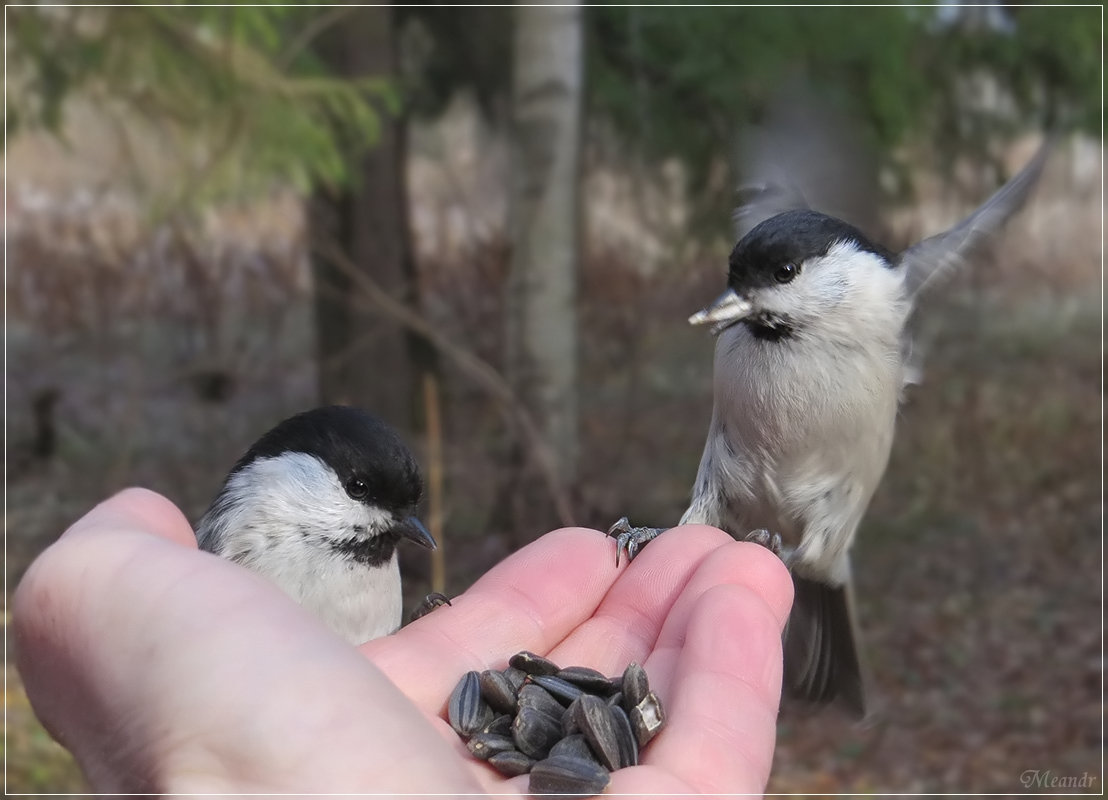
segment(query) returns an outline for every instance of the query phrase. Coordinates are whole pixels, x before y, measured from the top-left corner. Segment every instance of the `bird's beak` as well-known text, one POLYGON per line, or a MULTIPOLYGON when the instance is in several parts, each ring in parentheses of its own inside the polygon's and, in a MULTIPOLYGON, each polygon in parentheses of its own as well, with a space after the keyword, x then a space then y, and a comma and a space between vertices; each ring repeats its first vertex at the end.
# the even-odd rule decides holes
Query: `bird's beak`
POLYGON ((729 288, 708 306, 692 315, 689 319, 690 325, 702 325, 708 323, 715 323, 711 333, 716 334, 732 324, 750 315, 753 311, 753 305, 750 300, 737 294, 734 290, 729 288))
POLYGON ((419 545, 428 549, 433 550, 437 548, 437 544, 430 533, 418 518, 413 516, 404 519, 395 525, 393 531, 401 536, 419 545))

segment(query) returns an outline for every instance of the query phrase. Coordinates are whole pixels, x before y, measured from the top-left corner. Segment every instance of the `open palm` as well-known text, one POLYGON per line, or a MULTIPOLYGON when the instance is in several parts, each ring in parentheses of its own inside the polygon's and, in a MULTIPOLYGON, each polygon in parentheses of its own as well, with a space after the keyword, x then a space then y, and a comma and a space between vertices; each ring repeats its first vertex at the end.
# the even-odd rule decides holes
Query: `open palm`
POLYGON ((643 663, 668 712, 669 724, 642 754, 641 765, 614 773, 610 791, 643 794, 762 792, 771 763, 781 678, 780 634, 791 600, 791 582, 779 560, 756 545, 735 542, 718 530, 692 525, 661 536, 630 565, 615 566, 614 542, 594 530, 566 529, 547 534, 492 569, 463 595, 396 634, 352 649, 262 578, 197 549, 189 524, 172 504, 151 492, 130 489, 94 509, 32 565, 16 593, 13 612, 18 663, 33 707, 53 735, 74 753, 94 788, 103 792, 300 792, 460 793, 526 791, 526 776, 507 780, 473 759, 442 717, 446 699, 462 672, 503 667, 508 656, 525 648, 565 665, 584 665, 617 675, 631 659, 643 663))

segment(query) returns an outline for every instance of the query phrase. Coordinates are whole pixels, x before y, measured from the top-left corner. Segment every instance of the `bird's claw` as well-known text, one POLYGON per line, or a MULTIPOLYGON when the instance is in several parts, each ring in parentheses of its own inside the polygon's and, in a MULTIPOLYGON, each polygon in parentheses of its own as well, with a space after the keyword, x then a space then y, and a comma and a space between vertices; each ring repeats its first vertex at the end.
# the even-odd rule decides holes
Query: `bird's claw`
POLYGON ((618 567, 620 556, 623 552, 627 552, 628 562, 632 561, 645 545, 662 533, 665 529, 648 527, 635 527, 631 526, 626 516, 616 521, 608 530, 607 535, 616 539, 617 548, 616 553, 616 563, 618 567))
POLYGON ((427 595, 416 609, 411 614, 409 618, 409 623, 426 615, 437 608, 443 605, 452 605, 450 601, 443 593, 433 592, 427 595))
POLYGON ((775 555, 783 559, 784 550, 781 536, 777 533, 772 533, 765 529, 758 529, 750 532, 746 535, 744 540, 758 544, 769 550, 775 555))

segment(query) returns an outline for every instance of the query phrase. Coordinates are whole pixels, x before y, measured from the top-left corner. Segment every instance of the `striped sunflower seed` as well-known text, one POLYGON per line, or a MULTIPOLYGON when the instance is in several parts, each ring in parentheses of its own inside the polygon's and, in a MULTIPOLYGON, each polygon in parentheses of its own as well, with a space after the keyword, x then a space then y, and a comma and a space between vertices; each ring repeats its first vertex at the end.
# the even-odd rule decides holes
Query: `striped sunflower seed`
POLYGON ((453 729, 460 735, 467 738, 477 732, 493 718, 491 710, 481 697, 479 675, 476 671, 470 671, 463 676, 453 691, 448 702, 448 719, 453 729))
POLYGON ((551 748, 549 756, 568 755, 577 758, 589 759, 599 763, 599 761, 589 745, 584 735, 580 734, 575 734, 564 737, 551 748))
POLYGON ((509 681, 513 687, 514 691, 518 694, 525 683, 528 675, 525 671, 510 666, 501 672, 509 681))
POLYGON ((620 748, 614 715, 611 707, 599 697, 585 694, 581 696, 575 716, 577 725, 604 767, 613 770, 620 768, 620 748))
POLYGON ((555 675, 560 669, 554 662, 528 651, 521 651, 509 659, 509 665, 525 672, 530 675, 555 675))
POLYGON ((608 706, 612 713, 615 725, 616 739, 618 748, 620 768, 638 765, 639 746, 627 714, 619 705, 608 706))
POLYGON ((577 711, 580 704, 580 698, 573 701, 566 709, 561 717, 562 729, 564 735, 569 736, 580 732, 576 719, 577 711))
POLYGON ((555 676, 569 682, 590 693, 606 697, 619 688, 608 678, 597 670, 580 666, 564 667, 555 676))
POLYGON ((528 756, 516 750, 511 750, 492 755, 487 762, 502 775, 506 777, 513 777, 530 772, 536 761, 528 756))
POLYGON ((495 734, 477 733, 467 743, 467 747, 473 756, 481 760, 488 760, 493 756, 501 753, 515 750, 516 746, 512 738, 495 734))
POLYGON ((583 694, 583 690, 572 683, 556 676, 550 675, 533 675, 530 679, 532 683, 539 685, 566 706, 583 694))
POLYGON ((489 722, 481 728, 480 733, 486 733, 507 736, 511 736, 511 729, 514 713, 512 714, 503 714, 495 717, 489 722))
POLYGON ((645 697, 650 690, 645 670, 636 662, 632 661, 626 669, 623 675, 621 687, 624 697, 625 708, 629 709, 639 704, 645 697))
POLYGON ((564 712, 564 706, 548 692, 537 684, 528 683, 520 691, 517 706, 518 710, 527 707, 533 708, 559 720, 564 712))
POLYGON ((529 756, 537 759, 545 757, 551 748, 562 736, 559 720, 533 708, 524 706, 520 709, 512 724, 512 736, 518 750, 529 756))
POLYGON ((552 756, 535 764, 530 771, 529 792, 534 795, 545 794, 556 794, 565 797, 586 798, 603 792, 610 782, 609 772, 593 760, 581 759, 566 755, 552 756))
POLYGON ((500 672, 491 670, 487 670, 480 673, 479 680, 482 697, 494 711, 507 714, 515 713, 517 701, 517 691, 507 677, 500 672))

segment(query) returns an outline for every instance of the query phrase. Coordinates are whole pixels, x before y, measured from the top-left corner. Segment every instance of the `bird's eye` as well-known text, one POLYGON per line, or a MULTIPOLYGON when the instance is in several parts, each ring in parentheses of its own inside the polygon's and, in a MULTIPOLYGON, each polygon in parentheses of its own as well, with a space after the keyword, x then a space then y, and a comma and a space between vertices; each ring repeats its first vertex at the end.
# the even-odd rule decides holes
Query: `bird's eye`
POLYGON ((792 281, 799 273, 799 267, 791 263, 787 263, 777 269, 774 274, 774 277, 777 282, 783 284, 792 281))
POLYGON ((364 481, 355 478, 348 481, 345 486, 345 490, 350 497, 356 500, 362 500, 368 495, 369 489, 367 485, 364 481))

